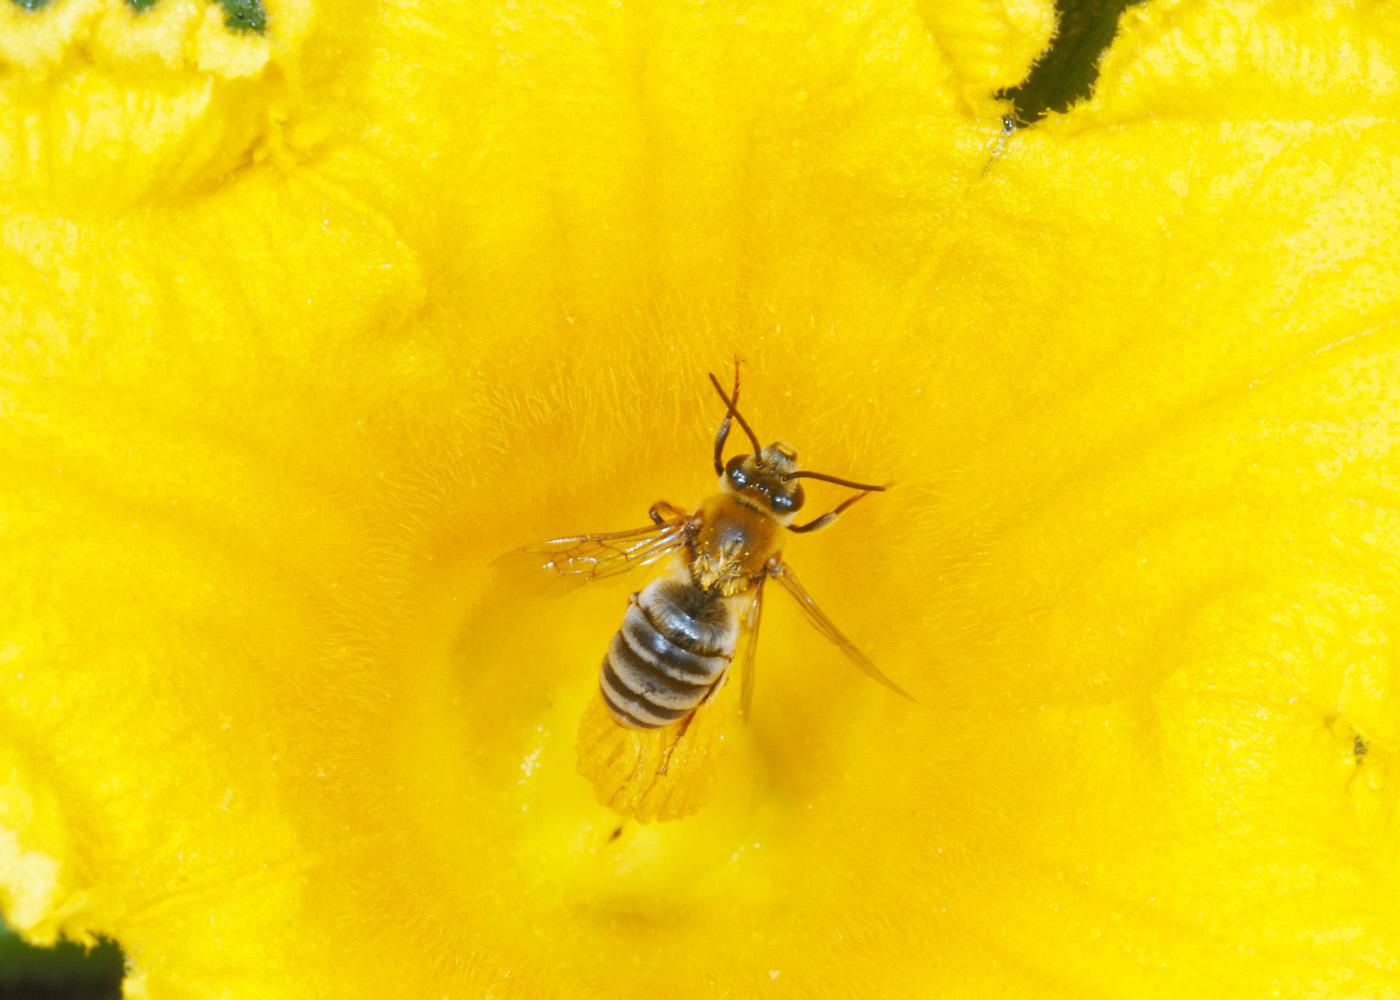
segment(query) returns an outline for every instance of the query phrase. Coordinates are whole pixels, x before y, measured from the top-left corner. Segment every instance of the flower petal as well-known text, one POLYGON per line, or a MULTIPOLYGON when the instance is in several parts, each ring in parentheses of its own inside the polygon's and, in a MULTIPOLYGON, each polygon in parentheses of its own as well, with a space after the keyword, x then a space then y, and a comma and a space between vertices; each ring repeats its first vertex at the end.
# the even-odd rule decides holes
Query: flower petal
MULTIPOLYGON (((606 815, 572 771, 568 736, 556 738, 542 780, 561 783, 562 815, 524 824, 539 783, 504 780, 540 730, 540 694, 591 682, 574 657, 606 619, 582 603, 533 661, 482 648, 498 615, 481 559, 511 531, 543 530, 545 503, 583 495, 589 472, 636 460, 637 441, 585 434, 643 386, 655 419, 691 419, 696 362, 715 353, 698 342, 652 371, 656 335, 721 304, 746 325, 782 300, 808 310, 813 274, 822 274, 842 315, 864 312, 870 289, 907 270, 981 160, 982 133, 932 81, 947 73, 921 22, 896 4, 849 15, 752 13, 745 24, 699 8, 656 12, 436 8, 429 19, 374 6, 312 23, 309 6, 269 3, 267 31, 234 38, 213 4, 165 0, 137 14, 123 4, 70 0, 29 14, 9 8, 3 159, 8 210, 0 230, 5 369, 3 446, 13 487, 4 492, 3 731, 4 910, 34 940, 99 933, 119 939, 136 971, 128 990, 147 994, 366 995, 480 990, 515 970, 514 988, 559 993, 559 972, 538 965, 527 922, 558 929, 564 973, 586 992, 612 979, 603 965, 581 974, 611 916, 661 902, 678 877, 676 845, 628 835, 626 858, 657 857, 650 869, 608 885, 616 861, 581 869, 569 902, 533 879, 564 876, 606 815), (624 328, 631 369, 564 348, 624 328), (574 484, 558 483, 562 448, 588 445, 574 484), (579 923, 575 908, 602 892, 600 917, 579 923), (852 208, 843 219, 821 210, 834 195, 852 208), (378 962, 356 961, 373 939, 378 962)), ((731 834, 703 849, 705 829, 686 830, 692 866, 727 854, 743 824, 717 813, 731 834)), ((559 697, 557 733, 572 733, 578 698, 559 697)), ((622 504, 593 502, 569 516, 615 516, 622 504)), ((690 464, 679 447, 655 478, 690 464)))
MULTIPOLYGON (((1243 991, 1382 992, 1391 959, 1387 775, 1395 734, 1387 649, 1394 216, 1393 126, 1374 112, 1328 118, 1294 85, 1329 41, 1292 8, 1214 23, 1214 38, 1269 28, 1268 59, 1178 100, 1186 59, 1110 118, 1129 65, 1111 53, 1093 103, 1013 137, 995 157, 996 117, 959 88, 1007 78, 1027 43, 962 56, 939 19, 892 4, 837 12, 452 7, 325 16, 287 64, 290 105, 260 101, 253 145, 269 155, 165 194, 137 185, 148 210, 58 215, 36 193, 0 224, 5 430, 0 687, 0 906, 34 938, 100 933, 120 940, 150 995, 758 995, 1144 992, 1198 996, 1225 980, 1243 991), (746 415, 794 443, 812 467, 899 483, 790 553, 824 606, 922 706, 909 706, 862 678, 780 601, 765 616, 759 701, 751 726, 727 728, 712 804, 684 822, 621 825, 575 773, 575 738, 626 585, 541 603, 484 566, 499 550, 561 532, 625 526, 659 496, 690 505, 712 488, 707 449, 719 414, 701 378, 744 352, 746 415), (1217 115, 1213 95, 1261 72, 1300 103, 1267 99, 1217 115)), ((1133 21, 1122 45, 1161 46, 1205 7, 1179 6, 1167 22, 1133 21)), ((1393 48, 1356 21, 1371 76, 1383 80, 1393 48)))
POLYGON ((1009 903, 965 910, 965 932, 1039 977, 1038 995, 1199 995, 1292 993, 1382 995, 1393 989, 1394 909, 1389 899, 1391 764, 1399 709, 1386 653, 1396 599, 1393 486, 1397 419, 1396 214, 1398 136, 1391 111, 1397 55, 1390 22, 1310 7, 1149 3, 1137 9, 1109 56, 1092 102, 1015 137, 968 209, 987 228, 958 247, 959 263, 978 285, 1016 290, 1000 299, 933 301, 928 328, 995 329, 993 348, 955 349, 944 391, 948 412, 984 414, 937 436, 964 458, 940 481, 939 577, 948 589, 929 654, 1007 700, 1007 712, 982 737, 989 750, 1028 767, 1014 787, 986 792, 987 809, 1016 808, 1017 830, 1000 842, 992 895, 1009 903))
POLYGON ((977 4, 952 4, 923 0, 921 10, 942 50, 955 71, 957 82, 954 88, 971 113, 992 116, 1005 113, 996 94, 1023 80, 1034 61, 1047 47, 1055 32, 1055 7, 1035 0, 985 0, 977 4))

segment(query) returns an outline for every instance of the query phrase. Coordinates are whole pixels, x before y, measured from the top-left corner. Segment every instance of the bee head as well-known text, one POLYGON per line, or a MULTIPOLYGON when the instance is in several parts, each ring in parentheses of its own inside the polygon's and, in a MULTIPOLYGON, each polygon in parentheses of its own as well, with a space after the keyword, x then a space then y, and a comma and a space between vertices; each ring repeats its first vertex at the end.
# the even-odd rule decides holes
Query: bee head
POLYGON ((805 497, 799 478, 812 478, 865 493, 885 491, 891 484, 866 484, 819 472, 798 470, 796 450, 778 440, 765 447, 738 409, 739 371, 737 358, 732 395, 726 393, 713 373, 709 374, 709 381, 728 409, 715 440, 714 468, 720 475, 720 487, 724 492, 743 497, 747 503, 772 513, 781 523, 795 531, 809 531, 828 523, 860 496, 846 500, 828 515, 824 515, 808 525, 791 527, 792 515, 802 507, 805 497), (738 455, 723 463, 722 455, 732 421, 737 421, 752 444, 755 453, 738 455))
POLYGON ((801 508, 805 499, 803 486, 792 477, 797 470, 796 453, 789 445, 775 441, 756 455, 744 454, 734 456, 726 463, 722 483, 727 490, 740 494, 777 515, 791 515, 801 508))

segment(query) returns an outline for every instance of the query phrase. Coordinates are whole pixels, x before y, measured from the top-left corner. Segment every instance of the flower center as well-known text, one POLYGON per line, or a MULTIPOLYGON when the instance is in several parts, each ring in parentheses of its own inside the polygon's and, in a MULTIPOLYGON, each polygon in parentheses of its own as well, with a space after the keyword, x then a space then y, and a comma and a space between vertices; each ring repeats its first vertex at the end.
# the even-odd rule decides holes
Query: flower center
POLYGON ((312 18, 309 3, 294 1, 268 8, 262 0, 0 0, 0 200, 29 205, 50 203, 68 213, 117 209, 205 186, 267 153, 288 103, 286 80, 312 18))

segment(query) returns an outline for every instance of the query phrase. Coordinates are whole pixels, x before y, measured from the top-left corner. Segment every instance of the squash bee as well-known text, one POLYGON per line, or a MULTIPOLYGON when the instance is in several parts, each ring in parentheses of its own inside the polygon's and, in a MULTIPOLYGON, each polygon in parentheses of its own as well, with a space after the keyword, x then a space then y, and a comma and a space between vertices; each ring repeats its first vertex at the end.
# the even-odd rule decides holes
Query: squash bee
POLYGON ((662 500, 650 507, 651 524, 632 530, 556 538, 525 550, 544 557, 542 568, 557 576, 593 581, 652 564, 676 553, 680 557, 672 571, 632 594, 621 625, 603 658, 599 676, 600 693, 614 721, 623 728, 644 730, 676 726, 678 740, 698 707, 722 689, 736 654, 743 620, 747 630, 742 661, 741 708, 747 716, 753 700, 755 658, 765 582, 773 579, 794 598, 808 621, 869 677, 906 698, 912 697, 877 668, 823 613, 781 554, 786 532, 808 533, 828 527, 856 502, 890 486, 867 484, 799 468, 795 450, 779 440, 764 447, 738 408, 740 378, 737 361, 733 387, 728 395, 712 373, 708 378, 727 409, 715 437, 713 459, 720 489, 692 513, 662 500), (805 500, 801 479, 818 480, 857 491, 829 511, 801 525, 793 522, 805 500), (750 441, 753 451, 724 460, 725 443, 736 420, 750 441))

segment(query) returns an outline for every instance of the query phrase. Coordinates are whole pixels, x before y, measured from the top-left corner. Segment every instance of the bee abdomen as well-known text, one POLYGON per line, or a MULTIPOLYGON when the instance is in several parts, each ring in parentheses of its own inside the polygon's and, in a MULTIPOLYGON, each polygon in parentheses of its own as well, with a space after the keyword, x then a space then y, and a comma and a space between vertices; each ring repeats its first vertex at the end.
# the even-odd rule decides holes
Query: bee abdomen
POLYGON ((654 582, 634 597, 604 659, 600 679, 602 695, 617 723, 632 728, 657 728, 676 722, 694 710, 723 677, 733 657, 738 625, 723 599, 705 594, 686 580, 665 579, 654 582))

